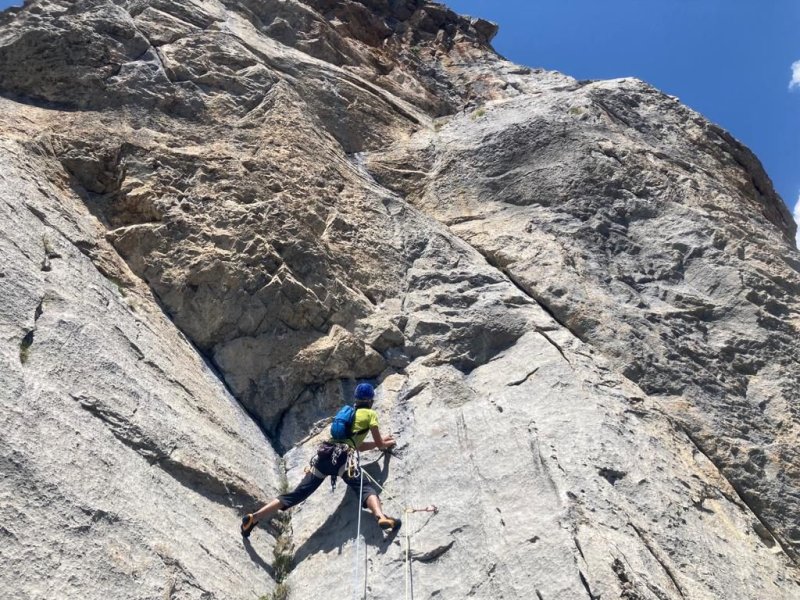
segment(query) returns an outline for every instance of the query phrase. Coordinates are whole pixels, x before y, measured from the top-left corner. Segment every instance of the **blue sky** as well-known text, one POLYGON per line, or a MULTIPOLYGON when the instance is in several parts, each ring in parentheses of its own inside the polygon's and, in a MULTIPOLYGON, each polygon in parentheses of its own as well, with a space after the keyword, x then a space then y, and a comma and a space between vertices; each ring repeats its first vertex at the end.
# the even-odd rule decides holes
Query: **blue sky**
MULTIPOLYGON (((488 18, 500 24, 500 33, 493 44, 500 53, 517 63, 557 70, 580 79, 599 79, 636 76, 671 94, 731 132, 759 155, 780 194, 800 219, 800 75, 800 0, 445 0, 457 12, 488 18), (795 62, 794 85, 790 90, 795 62)), ((21 3, 0 0, 0 8, 21 3)))
POLYGON ((554 69, 583 80, 636 76, 673 95, 732 133, 758 155, 782 197, 790 207, 795 207, 795 220, 800 220, 800 76, 800 0, 447 0, 447 4, 457 12, 487 18, 500 24, 500 32, 493 46, 508 59, 530 66, 554 69))

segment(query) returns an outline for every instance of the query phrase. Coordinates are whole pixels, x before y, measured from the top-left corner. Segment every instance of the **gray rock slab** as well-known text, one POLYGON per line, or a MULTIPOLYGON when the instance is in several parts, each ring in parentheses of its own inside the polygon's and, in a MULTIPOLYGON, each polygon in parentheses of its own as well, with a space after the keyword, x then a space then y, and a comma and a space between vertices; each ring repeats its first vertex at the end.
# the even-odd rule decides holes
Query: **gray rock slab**
POLYGON ((249 548, 243 547, 237 532, 239 516, 279 488, 278 463, 268 441, 182 335, 166 319, 145 288, 134 283, 123 263, 116 259, 117 273, 99 271, 84 251, 113 254, 95 220, 69 189, 59 188, 41 174, 51 166, 14 141, 4 140, 0 149, 2 169, 0 255, 0 320, 2 385, 0 427, 0 517, 2 532, 0 585, 8 599, 99 597, 253 598, 275 587, 268 574, 272 551, 269 539, 260 538, 249 548))
POLYGON ((731 480, 747 503, 777 531, 786 550, 796 555, 798 495, 796 444, 798 395, 800 256, 794 246, 794 223, 755 157, 728 135, 698 115, 640 81, 622 80, 587 84, 568 90, 541 91, 540 95, 491 103, 479 112, 454 117, 437 132, 422 132, 408 142, 365 160, 379 181, 407 194, 412 203, 450 226, 452 232, 476 247, 571 332, 604 352, 616 369, 660 401, 731 480))
POLYGON ((794 224, 756 158, 724 131, 640 81, 587 82, 502 60, 489 46, 497 27, 424 0, 37 1, 0 16, 0 314, 2 403, 0 505, 0 584, 15 598, 311 598, 366 589, 370 598, 738 599, 797 597, 798 269, 794 224), (387 511, 406 520, 397 536, 386 538, 366 512, 356 556, 357 507, 351 493, 322 489, 290 514, 278 543, 261 527, 244 547, 237 532, 240 517, 300 478, 332 415, 362 378, 376 383, 382 430, 399 438, 394 456, 365 455, 369 472, 381 482, 387 511), (436 504, 438 514, 406 511, 436 504))
MULTIPOLYGON (((783 575, 763 578, 763 573, 782 573, 785 556, 725 479, 657 403, 644 399, 639 389, 598 365, 573 338, 562 354, 543 334, 529 333, 490 363, 466 375, 456 369, 412 364, 406 376, 395 375, 385 381, 376 406, 387 429, 399 437, 394 457, 364 456, 368 472, 385 484, 385 511, 406 518, 399 535, 385 539, 367 512, 363 513, 360 552, 366 553, 366 583, 370 598, 397 598, 405 588, 405 570, 411 568, 413 597, 512 597, 577 598, 591 595, 648 598, 795 597, 798 583, 783 575), (434 503, 439 513, 403 514, 407 508, 425 508, 434 503)), ((288 579, 292 598, 306 597, 330 579, 352 587, 357 510, 355 496, 338 490, 333 495, 324 488, 293 513, 292 522, 298 564, 288 579)), ((299 477, 311 448, 291 452, 287 460, 290 481, 299 477)), ((357 559, 362 578, 364 574, 364 553, 357 559)))

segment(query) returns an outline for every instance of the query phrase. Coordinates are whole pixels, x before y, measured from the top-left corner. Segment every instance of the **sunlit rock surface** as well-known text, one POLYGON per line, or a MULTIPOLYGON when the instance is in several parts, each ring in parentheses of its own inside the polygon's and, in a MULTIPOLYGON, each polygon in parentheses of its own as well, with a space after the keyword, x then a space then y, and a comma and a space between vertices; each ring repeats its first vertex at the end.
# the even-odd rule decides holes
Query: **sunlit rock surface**
POLYGON ((636 80, 585 82, 508 63, 489 46, 497 26, 422 0, 34 1, 0 15, 0 271, 2 359, 0 584, 9 598, 313 598, 352 590, 355 563, 370 598, 467 598, 788 599, 798 597, 800 478, 797 444, 800 377, 800 256, 794 246, 795 225, 756 158, 729 135, 664 94, 636 80), (357 508, 352 496, 325 486, 291 515, 279 544, 262 528, 243 545, 237 519, 300 478, 329 417, 361 378, 376 381, 382 428, 400 443, 393 456, 364 455, 370 473, 386 485, 387 512, 438 505, 439 513, 408 513, 398 536, 386 538, 364 512, 362 554, 354 560, 357 508))

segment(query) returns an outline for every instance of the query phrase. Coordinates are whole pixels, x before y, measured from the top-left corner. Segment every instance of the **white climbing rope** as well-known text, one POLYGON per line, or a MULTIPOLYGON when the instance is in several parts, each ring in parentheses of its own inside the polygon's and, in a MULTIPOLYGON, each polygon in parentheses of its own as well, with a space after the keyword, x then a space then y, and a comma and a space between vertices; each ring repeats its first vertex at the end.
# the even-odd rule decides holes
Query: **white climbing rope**
POLYGON ((405 600, 413 600, 413 592, 411 578, 411 563, 410 556, 411 552, 410 537, 411 517, 412 513, 407 508, 403 515, 406 519, 405 542, 405 562, 404 566, 405 574, 405 600))
MULTIPOLYGON (((403 512, 405 521, 405 558, 404 563, 405 577, 405 600, 413 600, 413 588, 411 562, 411 517, 414 513, 423 512, 438 514, 439 508, 433 504, 427 507, 421 508, 406 507, 403 512)), ((367 472, 361 468, 361 484, 363 487, 363 477, 366 476, 389 500, 396 501, 394 497, 386 491, 384 487, 379 483, 367 472)), ((364 594, 363 599, 366 600, 366 561, 365 564, 364 594)), ((360 524, 361 508, 359 503, 359 517, 358 526, 360 532, 360 524)), ((365 549, 365 562, 366 560, 366 547, 365 549)), ((358 599, 354 595, 354 600, 358 599)))
MULTIPOLYGON (((362 507, 361 506, 361 497, 363 493, 363 479, 364 471, 359 464, 360 478, 360 484, 359 495, 357 503, 358 514, 357 521, 357 533, 355 542, 354 559, 353 600, 358 600, 359 562, 360 531, 362 507)), ((366 599, 366 566, 365 569, 365 586, 363 598, 366 599)))
POLYGON ((431 505, 427 507, 420 509, 409 507, 405 509, 404 514, 406 521, 405 537, 406 541, 405 566, 406 575, 405 576, 405 596, 406 600, 413 600, 413 586, 411 560, 411 536, 412 532, 411 523, 411 517, 414 513, 423 512, 438 514, 438 506, 431 505))

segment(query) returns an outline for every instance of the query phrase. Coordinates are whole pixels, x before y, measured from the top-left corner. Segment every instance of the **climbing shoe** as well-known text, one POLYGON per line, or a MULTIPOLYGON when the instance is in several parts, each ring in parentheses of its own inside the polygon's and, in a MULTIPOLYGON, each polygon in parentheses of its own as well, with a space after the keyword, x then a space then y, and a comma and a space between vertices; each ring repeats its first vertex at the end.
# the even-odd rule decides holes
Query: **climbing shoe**
POLYGON ((251 531, 256 527, 257 523, 252 514, 248 514, 242 518, 242 523, 240 528, 242 536, 246 538, 249 538, 251 531))
POLYGON ((250 534, 255 527, 260 524, 268 533, 277 539, 282 533, 282 528, 272 520, 268 520, 260 522, 256 522, 252 514, 248 514, 242 518, 242 523, 240 528, 242 536, 249 539, 250 534))
POLYGON ((378 519, 378 525, 385 531, 396 531, 401 527, 402 523, 401 519, 386 516, 378 519))

